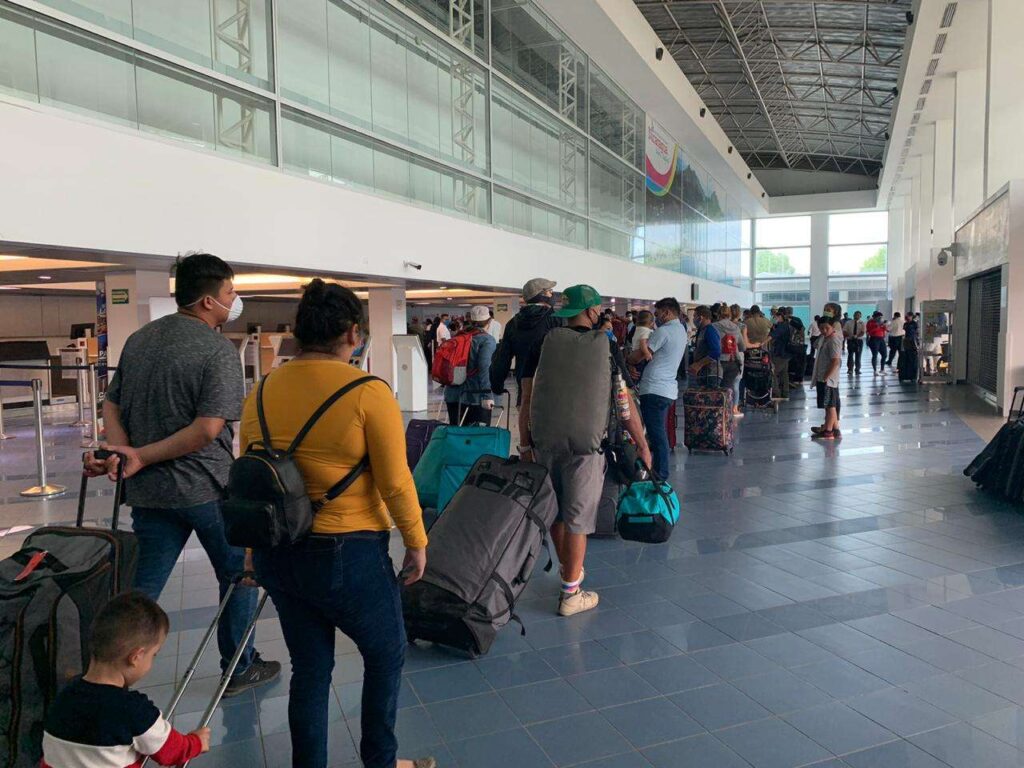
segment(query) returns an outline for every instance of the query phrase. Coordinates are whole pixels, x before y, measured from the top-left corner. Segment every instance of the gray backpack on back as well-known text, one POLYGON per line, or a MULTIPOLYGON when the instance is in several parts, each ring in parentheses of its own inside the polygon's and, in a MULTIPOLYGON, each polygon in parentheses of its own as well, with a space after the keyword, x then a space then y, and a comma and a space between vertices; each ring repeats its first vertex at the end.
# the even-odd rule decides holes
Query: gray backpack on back
POLYGON ((544 338, 539 365, 534 378, 530 417, 533 442, 540 451, 561 455, 589 455, 599 452, 608 429, 611 398, 612 362, 607 335, 601 331, 581 332, 568 328, 554 328, 544 338))

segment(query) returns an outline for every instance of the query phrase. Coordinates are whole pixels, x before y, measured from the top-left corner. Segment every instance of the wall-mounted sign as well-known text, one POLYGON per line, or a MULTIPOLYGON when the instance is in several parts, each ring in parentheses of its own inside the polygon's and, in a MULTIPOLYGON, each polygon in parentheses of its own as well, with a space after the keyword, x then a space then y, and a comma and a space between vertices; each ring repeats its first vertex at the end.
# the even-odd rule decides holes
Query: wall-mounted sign
POLYGON ((130 303, 129 296, 129 289, 125 288, 111 288, 111 301, 113 305, 125 305, 130 303))
POLYGON ((496 306, 496 312, 509 312, 509 305, 504 303, 498 303, 496 306))

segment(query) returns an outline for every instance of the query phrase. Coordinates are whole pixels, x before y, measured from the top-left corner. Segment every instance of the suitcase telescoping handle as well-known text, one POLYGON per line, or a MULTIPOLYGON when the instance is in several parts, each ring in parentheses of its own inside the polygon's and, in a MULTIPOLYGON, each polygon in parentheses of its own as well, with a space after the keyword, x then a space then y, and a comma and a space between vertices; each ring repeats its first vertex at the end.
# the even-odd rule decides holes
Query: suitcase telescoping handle
MULTIPOLYGON (((497 406, 500 410, 495 425, 499 427, 502 416, 506 418, 506 429, 510 429, 511 407, 511 392, 506 389, 501 392, 505 397, 505 404, 497 406)), ((483 390, 468 390, 460 393, 459 398, 459 402, 461 405, 463 395, 475 395, 473 394, 485 395, 493 397, 494 392, 488 388, 483 390)), ((463 411, 460 426, 465 420, 468 411, 463 411)))
MULTIPOLYGON (((117 467, 111 530, 118 530, 119 516, 123 493, 125 456, 107 450, 97 449, 92 452, 95 458, 102 461, 106 460, 115 455, 119 456, 120 460, 117 467)), ((76 527, 82 527, 84 522, 87 484, 89 478, 83 470, 79 495, 76 523, 76 527)))
POLYGON ((1008 422, 1024 417, 1024 400, 1018 410, 1017 406, 1017 399, 1019 394, 1024 391, 1024 386, 1015 386, 1010 410, 1008 416, 1008 422), (1016 411, 1016 416, 1014 415, 1016 411))
MULTIPOLYGON (((245 571, 234 576, 226 592, 210 625, 207 629, 192 660, 177 687, 165 714, 165 719, 170 720, 174 712, 196 672, 201 661, 217 630, 218 625, 235 590, 244 579, 255 579, 256 575, 253 571, 245 571)), ((200 721, 198 728, 204 728, 208 726, 223 696, 254 631, 258 620, 264 608, 268 595, 264 589, 255 611, 231 660, 223 672, 218 686, 200 721)), ((140 766, 144 768, 150 761, 150 757, 146 756, 140 766)))

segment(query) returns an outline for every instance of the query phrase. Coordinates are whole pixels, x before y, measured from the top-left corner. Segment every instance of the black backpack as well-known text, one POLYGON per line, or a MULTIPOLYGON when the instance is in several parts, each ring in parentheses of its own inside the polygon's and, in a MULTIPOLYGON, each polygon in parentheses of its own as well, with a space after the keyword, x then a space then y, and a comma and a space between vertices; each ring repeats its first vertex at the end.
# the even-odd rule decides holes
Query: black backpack
POLYGON ((222 509, 227 541, 234 546, 254 548, 267 548, 298 543, 311 531, 315 514, 327 503, 341 495, 370 466, 367 456, 317 501, 310 500, 294 454, 307 434, 328 409, 344 395, 364 384, 382 379, 372 376, 365 376, 347 384, 326 400, 307 421, 287 449, 283 451, 273 448, 264 410, 263 395, 266 379, 261 382, 257 391, 257 410, 262 439, 247 446, 242 456, 234 461, 231 468, 222 509))

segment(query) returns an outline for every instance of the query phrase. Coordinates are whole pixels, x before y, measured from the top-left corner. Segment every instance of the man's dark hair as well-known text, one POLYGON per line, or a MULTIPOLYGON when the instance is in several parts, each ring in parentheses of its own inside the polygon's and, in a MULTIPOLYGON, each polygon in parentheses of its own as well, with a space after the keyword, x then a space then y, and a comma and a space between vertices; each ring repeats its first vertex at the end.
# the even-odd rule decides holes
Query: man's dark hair
POLYGON ((677 315, 681 314, 681 309, 678 301, 673 297, 666 297, 656 302, 655 307, 656 310, 667 310, 677 315))
POLYGON ((224 281, 235 278, 231 267, 220 258, 208 253, 192 253, 178 259, 172 272, 175 282, 175 299, 178 307, 188 307, 208 295, 214 296, 218 294, 224 281))
POLYGON ((901 317, 901 313, 897 311, 898 312, 895 312, 893 316, 894 318, 898 318, 901 317))
POLYGON ((92 658, 102 662, 115 662, 124 658, 136 648, 148 648, 158 643, 169 631, 169 617, 157 603, 141 592, 128 592, 115 597, 104 606, 94 620, 91 631, 90 649, 92 658))
POLYGON ((699 305, 695 310, 695 315, 705 318, 710 319, 712 315, 711 308, 705 305, 699 305))
POLYGON ((302 352, 317 352, 330 354, 338 347, 339 341, 354 325, 364 326, 363 305, 351 290, 343 286, 314 278, 305 288, 297 310, 294 335, 302 352))
POLYGON ((751 306, 749 311, 751 315, 761 315, 761 310, 759 305, 755 304, 751 306))

